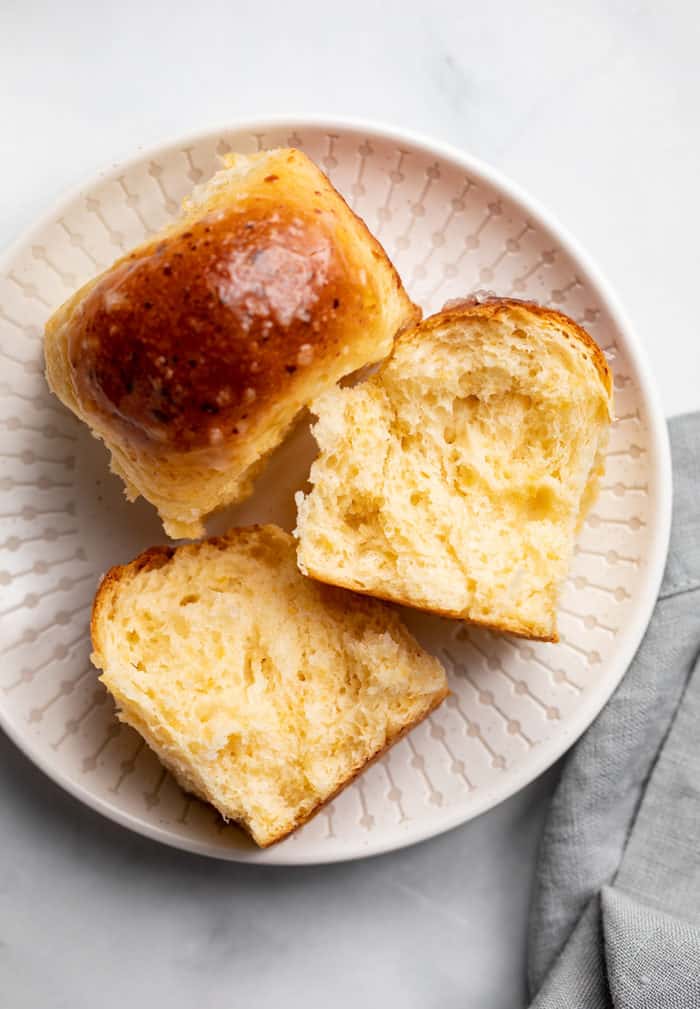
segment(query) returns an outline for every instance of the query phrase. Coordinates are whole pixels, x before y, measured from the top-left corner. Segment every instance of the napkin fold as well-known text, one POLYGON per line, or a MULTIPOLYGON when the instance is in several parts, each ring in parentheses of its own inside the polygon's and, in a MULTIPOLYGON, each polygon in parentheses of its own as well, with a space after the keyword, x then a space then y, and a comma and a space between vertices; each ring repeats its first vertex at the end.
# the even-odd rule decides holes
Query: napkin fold
POLYGON ((542 840, 529 929, 528 972, 533 1009, 568 1009, 572 1007, 632 1009, 700 1008, 700 650, 700 413, 672 419, 669 425, 673 461, 674 501, 670 550, 660 593, 647 633, 627 673, 607 706, 571 753, 554 796, 542 840))

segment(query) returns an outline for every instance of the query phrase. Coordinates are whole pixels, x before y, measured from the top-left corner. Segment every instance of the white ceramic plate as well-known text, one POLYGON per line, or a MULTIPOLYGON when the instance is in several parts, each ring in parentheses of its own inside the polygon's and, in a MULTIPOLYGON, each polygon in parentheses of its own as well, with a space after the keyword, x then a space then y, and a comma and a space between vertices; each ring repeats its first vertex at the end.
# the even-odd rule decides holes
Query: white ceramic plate
MULTIPOLYGON (((73 794, 116 821, 166 843, 217 857, 264 863, 318 863, 375 854, 415 842, 451 828, 509 797, 555 761, 589 725, 624 673, 646 627, 662 573, 670 525, 670 470, 666 428, 641 350, 609 291, 584 254, 540 208, 489 168, 444 145, 364 124, 276 121, 204 133, 148 151, 104 173, 70 196, 16 245, 0 267, 0 486, 4 492, 0 513, 0 724, 37 765, 73 794), (257 851, 235 827, 225 827, 212 809, 184 795, 135 733, 115 721, 113 707, 89 662, 88 618, 99 573, 165 537, 150 505, 125 503, 119 481, 108 472, 106 451, 50 396, 43 378, 41 335, 46 318, 75 288, 172 216, 191 187, 217 170, 220 154, 281 145, 299 146, 316 160, 384 244, 412 296, 428 314, 447 299, 481 288, 534 299, 563 309, 584 325, 604 348, 615 373, 616 416, 601 495, 581 534, 560 609, 561 644, 540 646, 415 613, 407 618, 412 629, 448 666, 452 693, 446 704, 297 834, 266 852, 257 851)), ((252 499, 212 526, 272 519, 293 526, 293 491, 303 482, 314 449, 308 431, 300 431, 277 453, 252 499)))

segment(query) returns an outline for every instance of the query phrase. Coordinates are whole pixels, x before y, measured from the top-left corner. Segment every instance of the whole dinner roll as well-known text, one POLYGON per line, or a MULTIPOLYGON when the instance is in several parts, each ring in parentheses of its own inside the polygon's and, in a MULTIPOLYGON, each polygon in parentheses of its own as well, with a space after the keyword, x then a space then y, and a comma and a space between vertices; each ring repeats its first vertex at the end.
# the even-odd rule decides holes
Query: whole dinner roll
POLYGON ((124 480, 129 500, 141 495, 155 506, 171 537, 200 537, 208 514, 248 495, 267 455, 280 443, 303 408, 347 374, 387 356, 397 333, 420 319, 385 251, 312 161, 297 149, 281 149, 227 157, 224 168, 186 200, 182 216, 78 290, 48 321, 45 336, 46 373, 50 388, 110 449, 112 469, 124 480))

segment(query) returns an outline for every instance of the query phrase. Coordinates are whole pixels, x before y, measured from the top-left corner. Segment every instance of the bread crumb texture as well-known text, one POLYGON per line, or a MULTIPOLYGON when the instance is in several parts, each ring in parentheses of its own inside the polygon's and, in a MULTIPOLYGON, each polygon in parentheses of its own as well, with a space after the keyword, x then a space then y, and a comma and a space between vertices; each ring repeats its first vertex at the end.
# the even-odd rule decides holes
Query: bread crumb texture
POLYGON ((305 821, 368 763, 441 702, 447 691, 445 674, 439 662, 421 649, 390 606, 306 579, 297 570, 293 538, 275 526, 231 530, 226 536, 176 548, 154 548, 125 566, 112 569, 97 592, 92 616, 93 661, 102 671, 101 679, 116 700, 121 720, 136 728, 185 789, 212 803, 225 819, 238 821, 261 847, 275 842, 305 821))
POLYGON ((319 418, 313 430, 321 451, 309 474, 313 490, 307 495, 297 494, 300 569, 324 581, 536 639, 556 640, 556 605, 559 588, 569 566, 577 530, 593 500, 604 463, 604 454, 612 408, 610 371, 602 353, 592 339, 566 316, 529 303, 495 298, 484 303, 458 302, 400 337, 390 358, 375 375, 359 386, 328 391, 312 408, 319 418))

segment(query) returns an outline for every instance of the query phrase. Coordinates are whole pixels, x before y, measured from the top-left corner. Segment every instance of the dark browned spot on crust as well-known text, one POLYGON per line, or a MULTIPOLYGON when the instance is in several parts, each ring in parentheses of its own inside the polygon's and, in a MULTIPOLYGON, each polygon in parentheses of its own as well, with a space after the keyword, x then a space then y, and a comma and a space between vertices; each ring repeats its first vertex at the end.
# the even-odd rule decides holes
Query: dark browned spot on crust
POLYGON ((307 212, 279 205, 272 214, 268 202, 197 221, 184 232, 148 246, 110 270, 87 295, 70 334, 69 352, 78 398, 84 409, 102 412, 130 438, 152 440, 154 447, 186 449, 218 444, 252 411, 262 410, 297 370, 296 359, 304 345, 312 344, 315 361, 331 356, 346 341, 349 323, 360 333, 368 321, 366 290, 337 248, 333 225, 307 212), (343 318, 335 313, 342 300, 343 318))
MULTIPOLYGON (((138 572, 158 569, 166 565, 172 558, 176 552, 176 548, 167 546, 158 546, 150 548, 138 555, 130 565, 125 566, 131 568, 135 573, 138 572)), ((125 568, 122 566, 111 570, 121 572, 125 568)))

